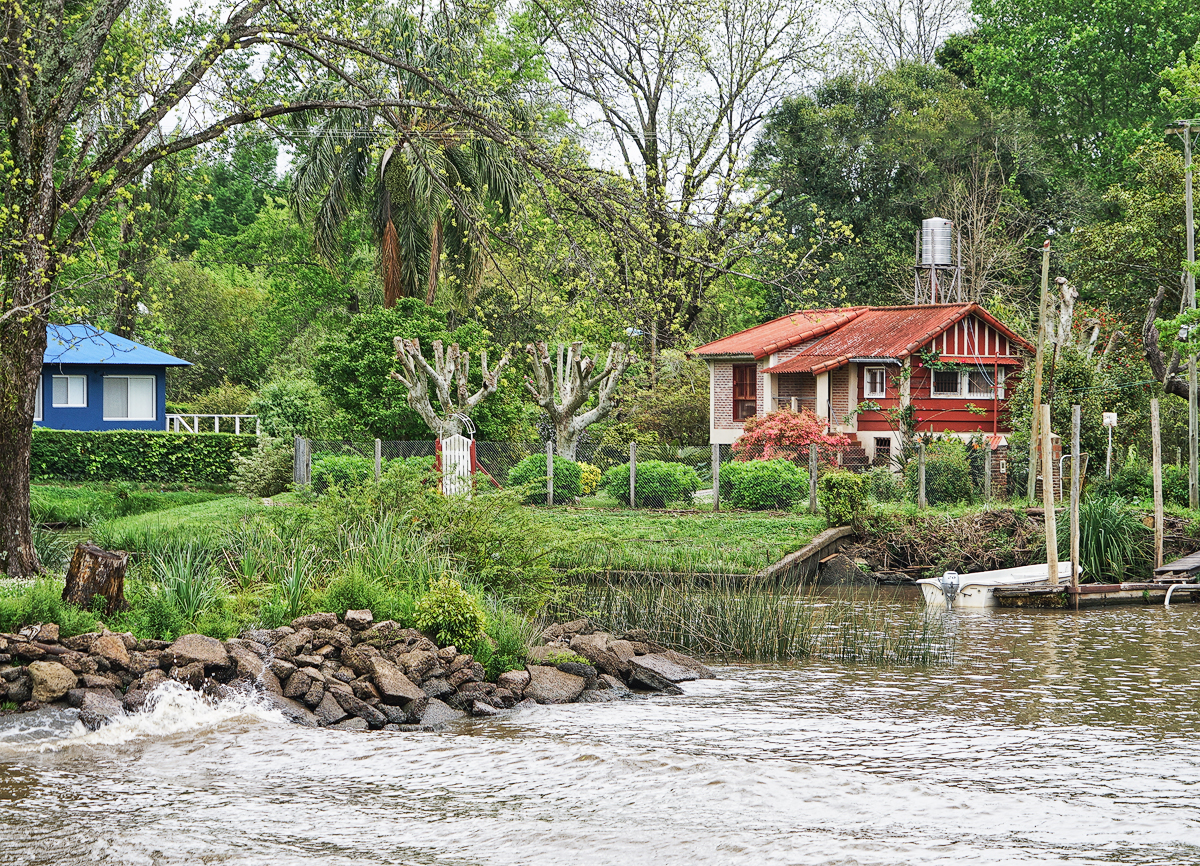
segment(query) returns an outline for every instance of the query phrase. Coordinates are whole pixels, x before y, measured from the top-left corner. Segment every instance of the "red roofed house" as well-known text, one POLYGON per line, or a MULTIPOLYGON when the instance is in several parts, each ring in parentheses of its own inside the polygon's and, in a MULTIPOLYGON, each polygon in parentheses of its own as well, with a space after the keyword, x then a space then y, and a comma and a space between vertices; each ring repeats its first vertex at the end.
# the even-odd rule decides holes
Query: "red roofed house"
POLYGON ((856 438, 872 462, 884 465, 899 446, 885 412, 906 405, 914 406, 917 431, 996 434, 1001 437, 1010 432, 1002 420, 1006 378, 1021 369, 1023 353, 1034 348, 977 304, 938 304, 894 307, 856 307, 799 311, 697 348, 694 353, 708 363, 710 371, 710 442, 730 444, 741 435, 745 419, 784 408, 807 408, 826 420, 830 431, 856 438), (864 402, 878 403, 880 410, 853 411, 864 402))

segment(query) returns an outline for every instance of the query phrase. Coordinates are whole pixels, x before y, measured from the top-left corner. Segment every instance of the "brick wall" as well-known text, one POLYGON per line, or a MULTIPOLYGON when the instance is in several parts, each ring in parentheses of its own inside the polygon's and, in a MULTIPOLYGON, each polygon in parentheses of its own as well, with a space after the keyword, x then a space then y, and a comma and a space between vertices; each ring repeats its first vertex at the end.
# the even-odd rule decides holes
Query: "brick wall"
POLYGON ((834 418, 834 423, 838 424, 842 423, 842 419, 851 411, 850 378, 850 371, 849 366, 844 366, 830 373, 830 400, 833 408, 834 418))
POLYGON ((714 393, 713 408, 715 415, 712 426, 716 429, 725 429, 742 430, 743 424, 733 420, 732 392, 733 388, 733 362, 720 361, 713 364, 713 381, 714 393))
POLYGON ((804 373, 784 373, 775 377, 778 383, 777 392, 779 399, 785 401, 792 397, 798 397, 800 406, 814 412, 816 411, 816 379, 812 374, 804 373))

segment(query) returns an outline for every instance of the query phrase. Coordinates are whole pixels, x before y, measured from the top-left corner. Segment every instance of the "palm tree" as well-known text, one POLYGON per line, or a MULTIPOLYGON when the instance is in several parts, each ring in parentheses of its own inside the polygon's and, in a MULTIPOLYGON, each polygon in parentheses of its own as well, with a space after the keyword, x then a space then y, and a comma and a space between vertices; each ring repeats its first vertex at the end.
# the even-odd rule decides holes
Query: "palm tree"
MULTIPOLYGON (((354 211, 369 213, 378 248, 385 307, 392 307, 399 297, 422 297, 432 305, 443 277, 443 259, 462 302, 472 302, 484 273, 489 225, 507 218, 518 204, 522 179, 515 160, 500 145, 425 111, 372 108, 359 111, 339 111, 312 117, 298 117, 297 126, 304 135, 291 176, 291 200, 301 218, 311 208, 316 250, 331 264, 340 260, 343 227, 354 211), (390 142, 377 160, 379 146, 390 142)), ((388 34, 389 50, 422 68, 437 70, 443 80, 466 80, 468 67, 477 68, 480 53, 474 47, 482 30, 477 18, 438 13, 427 24, 395 9, 376 13, 371 28, 388 34)), ((415 102, 431 101, 427 83, 402 76, 398 88, 415 102)), ((342 83, 330 81, 324 85, 332 90, 342 83)), ((520 111, 511 101, 505 110, 520 111)))

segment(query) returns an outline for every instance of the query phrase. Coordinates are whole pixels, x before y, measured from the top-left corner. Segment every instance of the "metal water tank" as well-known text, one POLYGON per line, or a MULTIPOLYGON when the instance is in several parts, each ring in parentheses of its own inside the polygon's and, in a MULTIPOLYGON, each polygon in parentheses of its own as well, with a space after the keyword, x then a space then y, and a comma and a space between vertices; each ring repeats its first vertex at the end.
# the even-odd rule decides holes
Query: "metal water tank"
POLYGON ((939 218, 930 218, 922 221, 921 240, 921 267, 948 267, 952 265, 952 221, 939 218))

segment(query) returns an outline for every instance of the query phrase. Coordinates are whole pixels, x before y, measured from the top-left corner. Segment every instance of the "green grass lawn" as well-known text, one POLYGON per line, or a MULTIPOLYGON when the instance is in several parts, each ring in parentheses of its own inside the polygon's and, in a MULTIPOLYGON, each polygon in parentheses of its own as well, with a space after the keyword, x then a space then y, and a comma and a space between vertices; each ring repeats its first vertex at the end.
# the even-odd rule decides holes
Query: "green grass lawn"
POLYGON ((151 485, 89 483, 76 485, 60 484, 31 484, 31 516, 35 523, 74 526, 86 526, 101 520, 140 514, 204 502, 220 498, 222 494, 210 491, 190 489, 165 489, 151 485))
POLYGON ((93 537, 96 543, 110 550, 124 550, 137 553, 156 553, 189 545, 212 549, 220 548, 230 534, 246 518, 267 508, 260 501, 233 495, 148 513, 102 521, 93 527, 93 537))
POLYGON ((563 536, 564 544, 554 558, 555 567, 588 571, 626 571, 748 574, 756 572, 801 547, 826 527, 823 517, 800 513, 713 512, 709 511, 679 512, 587 507, 538 508, 538 512, 563 536))

